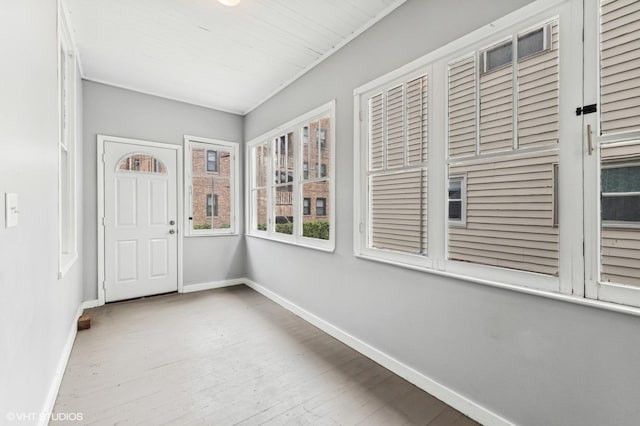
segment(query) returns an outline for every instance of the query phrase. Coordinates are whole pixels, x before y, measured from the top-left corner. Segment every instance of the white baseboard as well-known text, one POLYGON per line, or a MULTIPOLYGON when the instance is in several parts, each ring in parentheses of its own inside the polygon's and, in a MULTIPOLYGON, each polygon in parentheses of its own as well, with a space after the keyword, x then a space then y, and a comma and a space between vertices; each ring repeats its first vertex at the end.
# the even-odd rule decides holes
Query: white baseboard
POLYGON ((82 304, 82 308, 83 310, 86 309, 94 308, 99 306, 99 300, 97 299, 93 300, 84 301, 82 304))
POLYGON ((210 282, 196 284, 186 285, 183 286, 183 293, 188 293, 207 290, 220 288, 244 284, 246 280, 243 278, 236 278, 238 279, 233 279, 210 282))
POLYGON ((264 287, 248 279, 243 279, 243 283, 310 323, 374 361, 471 418, 484 425, 497 426, 513 425, 512 423, 460 394, 366 343, 304 309, 264 287))
MULTIPOLYGON (((49 413, 53 412, 54 407, 66 368, 75 340, 77 332, 77 320, 82 315, 84 308, 84 303, 81 303, 78 307, 74 317, 73 318, 67 339, 64 346, 53 378, 41 413, 49 413)), ((49 417, 45 416, 39 416, 39 425, 46 426, 49 421, 49 417)))

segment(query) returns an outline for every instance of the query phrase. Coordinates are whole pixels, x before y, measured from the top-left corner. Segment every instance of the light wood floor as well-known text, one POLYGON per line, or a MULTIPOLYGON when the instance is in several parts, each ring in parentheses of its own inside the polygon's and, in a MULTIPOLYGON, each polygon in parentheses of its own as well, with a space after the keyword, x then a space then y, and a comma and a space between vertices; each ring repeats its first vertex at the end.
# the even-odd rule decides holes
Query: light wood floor
POLYGON ((109 305, 86 311, 92 316, 92 328, 78 334, 55 406, 56 413, 82 413, 82 424, 113 424, 280 425, 285 424, 338 425, 476 425, 473 421, 247 287, 238 287, 186 294, 174 294, 109 305))

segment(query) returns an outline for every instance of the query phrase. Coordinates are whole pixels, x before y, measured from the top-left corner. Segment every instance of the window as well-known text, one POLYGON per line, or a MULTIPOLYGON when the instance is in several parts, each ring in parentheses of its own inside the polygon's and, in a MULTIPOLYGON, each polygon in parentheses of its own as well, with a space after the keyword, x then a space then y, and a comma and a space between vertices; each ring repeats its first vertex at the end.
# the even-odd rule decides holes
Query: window
POLYGON ((185 136, 185 203, 187 210, 185 227, 188 236, 228 235, 237 233, 238 189, 238 145, 234 143, 191 136, 185 136))
POLYGON ((557 287, 560 264, 560 227, 556 216, 559 203, 556 186, 559 155, 559 78, 558 21, 554 20, 520 36, 513 35, 508 42, 478 53, 483 73, 476 77, 475 54, 448 63, 449 133, 449 151, 448 172, 450 177, 447 260, 465 263, 452 264, 451 269, 472 270, 471 264, 491 266, 546 275, 551 286, 557 287), (555 40, 549 48, 533 57, 532 49, 519 61, 512 63, 513 40, 523 41, 523 47, 532 44, 536 34, 545 35, 547 31, 555 40), (452 179, 462 175, 465 179, 452 179))
POLYGON ((207 172, 218 172, 218 152, 214 150, 207 150, 206 167, 207 172))
MULTIPOLYGON (((573 22, 566 11, 557 9, 525 17, 520 24, 503 24, 499 31, 487 27, 478 38, 463 48, 458 45, 447 46, 412 64, 415 68, 404 67, 354 90, 360 126, 356 126, 356 203, 354 241, 356 255, 384 262, 443 272, 478 280, 506 283, 559 292, 562 273, 573 286, 571 268, 560 269, 561 252, 568 260, 579 248, 575 235, 578 228, 554 224, 554 213, 561 205, 566 218, 575 217, 578 202, 567 206, 567 198, 557 202, 554 167, 560 160, 559 143, 569 144, 571 132, 579 131, 579 124, 568 120, 561 126, 559 118, 560 78, 559 37, 560 15, 569 27, 573 22), (517 41, 540 29, 549 41, 544 50, 524 56, 517 60, 517 41), (447 142, 443 145, 439 142, 429 146, 429 140, 447 142), (441 223, 447 227, 442 234, 441 223)), ((583 160, 563 156, 564 188, 580 187, 578 166, 583 160)), ((563 69, 567 76, 580 64, 565 60, 563 69)), ((577 92, 567 92, 567 102, 578 100, 577 92)))
POLYGON ((407 262, 421 262, 427 253, 427 173, 428 77, 423 72, 370 90, 362 94, 361 102, 366 108, 363 123, 362 158, 364 170, 360 189, 355 193, 362 194, 361 204, 362 215, 356 229, 360 229, 359 242, 362 252, 368 255, 385 259, 402 256, 407 262))
POLYGON ((316 216, 326 216, 326 198, 317 198, 316 201, 316 216))
POLYGON ((450 225, 463 226, 465 225, 465 208, 466 210, 464 177, 453 177, 449 179, 448 198, 448 219, 450 225))
POLYGON ((306 114, 254 140, 247 145, 247 167, 249 171, 247 214, 247 234, 331 251, 335 247, 333 224, 334 217, 332 165, 334 161, 334 153, 332 147, 332 129, 334 117, 334 102, 306 114), (316 209, 312 210, 312 200, 316 200, 316 209))
POLYGON ((307 216, 311 214, 311 199, 309 198, 304 198, 303 201, 303 215, 307 216))
POLYGON ((604 226, 617 224, 624 225, 640 225, 640 163, 633 164, 625 163, 617 164, 606 164, 601 171, 601 207, 602 211, 601 216, 604 226))
POLYGON ((551 36, 550 25, 548 24, 542 27, 518 36, 517 46, 518 60, 534 55, 549 49, 551 46, 551 36))
POLYGON ((59 134, 58 142, 59 164, 58 188, 59 206, 59 262, 58 277, 62 278, 71 267, 77 258, 77 232, 76 179, 76 109, 77 105, 76 96, 76 58, 71 46, 69 33, 64 15, 60 8, 59 13, 59 54, 58 58, 59 134))
POLYGON ((218 216, 218 194, 207 194, 207 217, 218 216))
POLYGON ((132 172, 167 174, 165 165, 163 163, 152 156, 145 154, 135 154, 121 160, 117 166, 117 170, 121 172, 132 172))
POLYGON ((493 70, 500 68, 509 64, 512 62, 513 52, 513 46, 511 40, 507 42, 483 51, 481 56, 483 65, 482 72, 487 73, 493 70))

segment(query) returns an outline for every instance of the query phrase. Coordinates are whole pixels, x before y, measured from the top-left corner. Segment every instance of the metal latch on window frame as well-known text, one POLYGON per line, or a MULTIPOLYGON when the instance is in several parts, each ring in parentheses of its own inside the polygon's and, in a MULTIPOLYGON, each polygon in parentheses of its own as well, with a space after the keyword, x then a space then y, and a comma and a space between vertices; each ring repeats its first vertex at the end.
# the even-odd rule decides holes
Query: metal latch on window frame
POLYGON ((597 112, 597 104, 593 104, 582 107, 580 107, 576 108, 576 114, 577 116, 589 114, 597 112))

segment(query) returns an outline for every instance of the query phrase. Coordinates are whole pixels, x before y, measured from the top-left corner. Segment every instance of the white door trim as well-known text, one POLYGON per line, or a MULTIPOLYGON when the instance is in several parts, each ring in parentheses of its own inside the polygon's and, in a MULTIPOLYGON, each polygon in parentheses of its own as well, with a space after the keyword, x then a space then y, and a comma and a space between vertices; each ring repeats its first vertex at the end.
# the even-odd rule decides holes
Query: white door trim
POLYGON ((183 173, 182 146, 156 142, 104 135, 97 135, 97 191, 98 211, 97 215, 98 241, 97 245, 98 279, 96 284, 98 297, 98 306, 105 305, 105 290, 104 286, 105 278, 105 232, 103 219, 105 215, 104 190, 104 152, 105 142, 116 142, 126 144, 141 146, 153 147, 176 150, 177 159, 177 171, 176 175, 177 183, 177 223, 178 236, 177 241, 178 245, 177 250, 177 265, 178 293, 184 293, 183 276, 183 240, 184 236, 183 217, 183 173))

